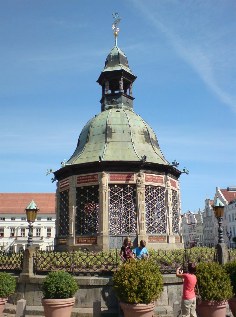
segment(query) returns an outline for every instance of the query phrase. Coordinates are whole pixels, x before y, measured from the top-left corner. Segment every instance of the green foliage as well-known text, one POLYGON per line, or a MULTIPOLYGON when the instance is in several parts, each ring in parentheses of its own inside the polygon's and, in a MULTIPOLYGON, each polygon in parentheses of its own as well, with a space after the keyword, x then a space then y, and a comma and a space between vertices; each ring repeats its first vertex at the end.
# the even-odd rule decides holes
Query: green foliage
POLYGON ((147 304, 157 299, 161 294, 163 290, 163 279, 159 269, 155 262, 149 259, 150 260, 140 260, 138 261, 132 260, 123 264, 119 267, 118 271, 114 273, 113 280, 113 287, 116 294, 119 299, 124 302, 133 304, 138 303, 143 303, 147 304))
POLYGON ((4 272, 0 272, 0 298, 6 298, 13 294, 15 294, 14 293, 16 289, 16 280, 13 276, 8 273, 4 272))
POLYGON ((73 297, 79 287, 74 277, 67 272, 63 271, 56 271, 54 272, 50 272, 46 277, 43 282, 42 288, 43 294, 45 299, 64 299, 73 297))
POLYGON ((202 300, 213 301, 218 301, 218 302, 227 300, 233 296, 232 286, 231 285, 229 276, 223 266, 214 262, 209 263, 199 263, 197 266, 197 271, 196 273, 199 290, 202 300))
POLYGON ((231 284, 233 288, 233 292, 235 296, 236 294, 236 261, 234 261, 232 262, 226 263, 224 266, 224 267, 230 278, 231 284))

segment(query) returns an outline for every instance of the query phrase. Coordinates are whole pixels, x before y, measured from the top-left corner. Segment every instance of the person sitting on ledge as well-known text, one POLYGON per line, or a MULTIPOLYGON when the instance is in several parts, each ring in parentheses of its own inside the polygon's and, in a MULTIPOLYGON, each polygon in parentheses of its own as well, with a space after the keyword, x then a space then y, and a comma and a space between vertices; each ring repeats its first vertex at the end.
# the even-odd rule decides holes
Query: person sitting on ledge
POLYGON ((148 249, 147 251, 146 245, 146 241, 142 240, 141 239, 139 247, 135 248, 133 251, 136 258, 136 259, 140 260, 141 259, 148 258, 149 256, 148 249))
POLYGON ((122 261, 124 262, 130 259, 134 258, 134 256, 133 252, 131 248, 132 244, 131 239, 128 237, 126 237, 123 242, 123 244, 120 251, 120 256, 122 261))

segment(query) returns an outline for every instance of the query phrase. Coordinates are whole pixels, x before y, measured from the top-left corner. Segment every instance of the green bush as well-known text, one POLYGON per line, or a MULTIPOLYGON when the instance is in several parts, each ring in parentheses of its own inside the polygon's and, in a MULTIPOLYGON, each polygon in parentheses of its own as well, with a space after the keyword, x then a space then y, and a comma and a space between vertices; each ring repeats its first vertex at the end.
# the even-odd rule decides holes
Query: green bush
POLYGON ((4 272, 0 272, 0 298, 6 298, 15 293, 16 287, 16 280, 13 276, 8 273, 4 272))
POLYGON ((69 272, 60 271, 56 271, 54 272, 50 272, 46 277, 43 282, 42 288, 43 294, 45 299, 61 299, 72 298, 78 289, 79 288, 77 283, 73 276, 68 273, 69 272))
POLYGON ((234 261, 232 262, 226 263, 224 266, 224 267, 230 278, 231 284, 233 288, 234 297, 236 294, 236 261, 234 261))
POLYGON ((211 301, 217 301, 219 302, 227 300, 233 296, 233 292, 229 276, 223 266, 214 262, 209 263, 198 263, 196 273, 199 290, 202 300, 211 301))
POLYGON ((113 280, 113 288, 117 296, 120 301, 132 304, 139 303, 143 303, 147 304, 152 302, 158 298, 161 294, 163 290, 163 279, 158 266, 151 260, 140 260, 138 261, 132 260, 125 263, 120 266, 117 272, 114 273, 113 280))

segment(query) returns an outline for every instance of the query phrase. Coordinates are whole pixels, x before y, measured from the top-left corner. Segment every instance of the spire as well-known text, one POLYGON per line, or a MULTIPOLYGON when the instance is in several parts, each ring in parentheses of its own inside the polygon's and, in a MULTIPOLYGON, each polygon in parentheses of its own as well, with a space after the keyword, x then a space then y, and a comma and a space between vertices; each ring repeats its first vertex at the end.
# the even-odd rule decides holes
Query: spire
POLYGON ((121 18, 120 18, 118 13, 117 12, 112 14, 114 21, 113 25, 112 23, 112 28, 115 39, 115 46, 117 46, 117 40, 119 32, 119 28, 118 26, 121 20, 121 18))
POLYGON ((132 85, 136 78, 129 67, 127 57, 123 52, 117 45, 117 40, 119 32, 118 26, 121 20, 117 12, 113 14, 114 21, 112 25, 113 32, 115 39, 115 45, 110 52, 107 57, 105 62, 105 66, 99 77, 97 81, 102 87, 101 111, 107 110, 111 108, 126 108, 132 110, 133 108, 133 102, 134 98, 132 94, 132 85))

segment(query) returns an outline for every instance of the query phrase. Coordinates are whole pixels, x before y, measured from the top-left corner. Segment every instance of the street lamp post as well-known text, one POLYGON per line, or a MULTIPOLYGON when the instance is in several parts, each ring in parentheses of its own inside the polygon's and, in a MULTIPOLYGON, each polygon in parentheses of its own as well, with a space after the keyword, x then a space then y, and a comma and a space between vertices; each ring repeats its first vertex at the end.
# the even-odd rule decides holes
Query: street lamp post
POLYGON ((216 217, 218 222, 218 243, 216 247, 217 253, 218 262, 221 264, 225 264, 228 260, 228 252, 226 244, 224 243, 223 232, 223 223, 224 209, 224 205, 220 200, 217 196, 217 198, 214 206, 212 206, 216 217))
POLYGON ((215 205, 213 207, 214 212, 216 217, 218 221, 218 243, 224 243, 223 232, 223 225, 222 227, 224 212, 224 205, 217 196, 217 199, 215 205))
POLYGON ((39 210, 37 206, 33 200, 32 200, 30 204, 27 206, 25 210, 27 218, 28 226, 28 236, 27 247, 28 247, 32 246, 33 242, 33 224, 35 221, 37 214, 38 210, 39 210))

